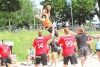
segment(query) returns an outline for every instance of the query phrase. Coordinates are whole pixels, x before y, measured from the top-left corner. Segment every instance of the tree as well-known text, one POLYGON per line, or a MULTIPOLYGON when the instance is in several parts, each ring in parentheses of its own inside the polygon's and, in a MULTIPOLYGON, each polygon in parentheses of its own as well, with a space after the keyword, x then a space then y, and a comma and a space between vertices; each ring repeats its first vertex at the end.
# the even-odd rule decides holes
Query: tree
MULTIPOLYGON (((10 12, 5 9, 6 10, 1 10, 0 13, 0 27, 4 27, 3 28, 5 27, 10 28, 8 26, 10 22, 10 27, 13 27, 11 28, 15 27, 19 27, 17 26, 21 27, 25 26, 29 27, 30 25, 33 26, 34 22, 33 24, 34 20, 34 16, 39 10, 40 9, 36 8, 37 6, 33 3, 35 2, 30 2, 30 0, 18 0, 21 2, 20 6, 21 4, 21 9, 17 10, 14 10, 10 11, 10 12)), ((11 0, 11 1, 12 1, 13 0, 11 0)), ((14 4, 13 5, 14 7, 14 4)), ((17 9, 17 8, 16 7, 16 9, 17 9)))
POLYGON ((0 11, 5 12, 8 14, 10 14, 6 16, 9 16, 5 19, 8 19, 9 24, 9 28, 11 23, 10 22, 10 18, 9 18, 11 12, 14 12, 21 9, 22 1, 20 0, 0 0, 0 11))
MULTIPOLYGON (((80 25, 83 24, 87 23, 86 22, 86 18, 90 13, 91 10, 93 10, 94 0, 72 0, 72 5, 73 11, 72 9, 74 21, 75 25, 76 23, 80 25)), ((51 16, 55 16, 57 14, 58 16, 57 21, 59 18, 60 22, 63 22, 70 21, 71 24, 71 10, 70 6, 65 5, 67 4, 66 0, 44 0, 46 1, 42 1, 41 3, 44 7, 48 4, 50 4, 52 6, 51 15, 51 16)))
POLYGON ((95 0, 95 6, 94 4, 95 8, 95 11, 99 19, 100 22, 100 0, 95 0))

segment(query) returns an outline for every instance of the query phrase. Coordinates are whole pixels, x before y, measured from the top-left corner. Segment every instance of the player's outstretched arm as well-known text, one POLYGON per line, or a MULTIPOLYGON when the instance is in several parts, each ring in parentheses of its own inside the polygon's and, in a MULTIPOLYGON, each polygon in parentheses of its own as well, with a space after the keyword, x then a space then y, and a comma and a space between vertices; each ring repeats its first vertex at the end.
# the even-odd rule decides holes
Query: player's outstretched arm
POLYGON ((48 16, 50 17, 50 14, 51 6, 49 5, 46 6, 48 16))
POLYGON ((41 21, 46 21, 44 19, 37 15, 34 16, 41 21))

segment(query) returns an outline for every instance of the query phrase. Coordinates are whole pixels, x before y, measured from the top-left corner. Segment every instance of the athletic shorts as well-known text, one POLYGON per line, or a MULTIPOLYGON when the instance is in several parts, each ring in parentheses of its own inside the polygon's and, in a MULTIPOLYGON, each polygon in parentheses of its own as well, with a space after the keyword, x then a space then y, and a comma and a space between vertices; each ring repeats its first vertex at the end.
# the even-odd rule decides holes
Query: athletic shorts
POLYGON ((11 58, 9 57, 4 57, 2 58, 1 59, 1 66, 3 66, 7 64, 7 63, 12 64, 11 58))
POLYGON ((96 49, 96 51, 100 52, 100 49, 96 49))
POLYGON ((83 57, 89 55, 90 55, 90 51, 88 47, 88 46, 84 47, 83 47, 78 50, 79 56, 79 57, 83 57))
POLYGON ((47 65, 47 55, 46 54, 43 54, 36 56, 36 65, 39 64, 40 64, 40 61, 43 65, 47 65))
POLYGON ((77 62, 78 64, 77 59, 75 54, 70 54, 72 55, 65 56, 64 59, 64 65, 68 65, 68 61, 70 60, 71 64, 77 64, 77 62))
MULTIPOLYGON (((51 26, 48 30, 51 34, 52 32, 52 28, 51 26)), ((60 35, 55 31, 54 35, 57 37, 60 35)))

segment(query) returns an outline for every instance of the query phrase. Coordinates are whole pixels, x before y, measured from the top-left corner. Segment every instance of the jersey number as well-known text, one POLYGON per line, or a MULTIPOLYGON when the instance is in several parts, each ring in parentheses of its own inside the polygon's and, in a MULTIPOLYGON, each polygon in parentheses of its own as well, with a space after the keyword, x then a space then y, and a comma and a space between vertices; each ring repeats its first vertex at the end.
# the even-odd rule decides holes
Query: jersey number
POLYGON ((41 48, 43 48, 43 44, 41 43, 39 44, 38 45, 39 50, 41 48))
POLYGON ((66 47, 70 47, 73 46, 73 42, 71 41, 66 41, 66 43, 65 41, 66 47))

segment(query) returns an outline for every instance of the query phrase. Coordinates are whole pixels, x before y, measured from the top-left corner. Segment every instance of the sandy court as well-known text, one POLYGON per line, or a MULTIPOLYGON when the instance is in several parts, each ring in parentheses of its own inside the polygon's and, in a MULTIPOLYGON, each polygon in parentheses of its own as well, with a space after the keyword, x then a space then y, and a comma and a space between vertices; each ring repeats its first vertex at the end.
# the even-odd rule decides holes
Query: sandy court
MULTIPOLYGON (((91 55, 89 61, 86 66, 87 67, 100 67, 100 63, 97 58, 97 55, 93 55, 95 56, 91 55)), ((30 66, 25 65, 26 63, 27 62, 17 62, 16 64, 12 64, 12 67, 35 67, 35 64, 31 64, 30 66), (22 63, 22 65, 20 64, 22 63)), ((58 61, 56 66, 51 66, 51 64, 49 62, 48 65, 45 67, 63 67, 63 61, 58 61)), ((81 67, 81 62, 79 58, 78 59, 78 63, 76 67, 81 67)), ((74 66, 70 64, 70 63, 69 61, 68 67, 72 67, 74 66)), ((41 67, 42 67, 42 65, 38 66, 41 67)))

